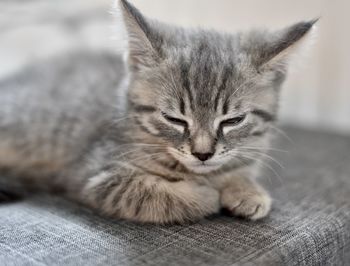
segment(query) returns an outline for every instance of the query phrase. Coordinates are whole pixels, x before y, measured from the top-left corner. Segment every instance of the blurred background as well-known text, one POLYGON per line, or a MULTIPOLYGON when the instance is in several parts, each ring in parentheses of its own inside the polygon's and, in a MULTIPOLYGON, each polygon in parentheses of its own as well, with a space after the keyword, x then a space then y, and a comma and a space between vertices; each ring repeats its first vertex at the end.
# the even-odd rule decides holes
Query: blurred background
MULTIPOLYGON (((170 23, 186 26, 201 26, 227 32, 233 32, 254 27, 267 27, 276 29, 301 20, 321 17, 317 27, 317 35, 313 45, 302 60, 297 61, 293 67, 283 92, 282 102, 281 123, 307 128, 321 129, 350 135, 350 33, 347 27, 350 23, 350 2, 343 0, 309 0, 305 1, 285 0, 176 0, 131 0, 145 15, 170 23)), ((87 49, 120 53, 126 45, 124 32, 116 11, 111 7, 117 3, 113 0, 1 0, 0 5, 0 80, 19 71, 25 66, 45 58, 60 55, 69 51, 87 49)))

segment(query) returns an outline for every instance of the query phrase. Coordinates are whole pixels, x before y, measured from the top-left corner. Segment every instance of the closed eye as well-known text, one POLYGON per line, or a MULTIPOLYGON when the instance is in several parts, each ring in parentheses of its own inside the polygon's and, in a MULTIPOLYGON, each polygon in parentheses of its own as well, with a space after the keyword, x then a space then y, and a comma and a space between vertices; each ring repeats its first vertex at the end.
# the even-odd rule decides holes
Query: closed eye
POLYGON ((169 122, 175 125, 178 125, 183 127, 187 127, 188 125, 186 121, 178 118, 172 117, 162 112, 163 117, 169 122))
POLYGON ((245 120, 246 116, 247 115, 243 115, 233 118, 225 120, 220 123, 220 126, 225 127, 232 126, 236 126, 240 124, 245 120))

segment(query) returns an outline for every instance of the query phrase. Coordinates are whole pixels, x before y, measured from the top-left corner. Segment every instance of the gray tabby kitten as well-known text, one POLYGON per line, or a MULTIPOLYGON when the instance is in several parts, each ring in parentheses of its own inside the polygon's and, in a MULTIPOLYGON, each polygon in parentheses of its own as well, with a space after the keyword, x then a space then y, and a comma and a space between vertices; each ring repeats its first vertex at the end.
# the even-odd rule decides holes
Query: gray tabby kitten
POLYGON ((255 31, 230 35, 204 30, 188 30, 163 24, 147 19, 127 1, 119 0, 129 38, 129 56, 127 68, 121 59, 105 56, 80 54, 40 64, 15 77, 0 82, 0 167, 8 178, 2 180, 3 191, 25 184, 28 188, 60 192, 73 199, 112 217, 142 222, 169 223, 193 221, 217 212, 222 208, 226 209, 233 215, 255 220, 267 216, 271 206, 270 195, 254 180, 259 174, 259 166, 268 147, 271 126, 275 123, 280 88, 286 76, 286 64, 290 55, 305 38, 316 21, 302 22, 277 32, 255 31))

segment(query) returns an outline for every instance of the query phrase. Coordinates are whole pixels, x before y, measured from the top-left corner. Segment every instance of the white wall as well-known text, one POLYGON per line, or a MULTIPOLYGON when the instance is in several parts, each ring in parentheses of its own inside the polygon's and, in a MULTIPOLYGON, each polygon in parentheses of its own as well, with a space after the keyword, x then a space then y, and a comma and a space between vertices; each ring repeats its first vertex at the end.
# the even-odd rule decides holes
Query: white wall
POLYGON ((282 104, 282 121, 309 127, 320 127, 331 130, 350 132, 350 14, 350 1, 340 0, 307 0, 303 1, 289 0, 181 0, 175 1, 169 0, 132 0, 132 2, 148 15, 165 21, 187 26, 203 26, 229 32, 264 26, 272 28, 282 27, 300 20, 322 17, 318 24, 317 36, 312 48, 308 50, 308 55, 301 60, 297 61, 284 88, 282 104))
MULTIPOLYGON (((350 133, 350 32, 348 28, 350 24, 350 1, 340 0, 218 0, 130 0, 146 14, 167 22, 188 26, 202 26, 229 32, 264 26, 274 28, 278 28, 300 20, 322 16, 318 26, 318 38, 308 54, 291 73, 283 93, 281 121, 308 127, 318 127, 350 133)), ((67 50, 87 48, 91 49, 117 51, 120 41, 112 41, 112 35, 117 34, 119 25, 113 20, 109 12, 112 0, 33 0, 26 2, 13 0, 0 2, 0 77, 12 73, 27 64, 41 58, 61 53, 67 50)))

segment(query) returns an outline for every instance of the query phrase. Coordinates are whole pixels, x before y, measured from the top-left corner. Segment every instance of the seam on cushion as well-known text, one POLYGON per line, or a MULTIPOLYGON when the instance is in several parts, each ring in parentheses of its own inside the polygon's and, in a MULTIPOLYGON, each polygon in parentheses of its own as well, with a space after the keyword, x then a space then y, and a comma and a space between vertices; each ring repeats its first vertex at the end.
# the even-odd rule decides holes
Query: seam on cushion
MULTIPOLYGON (((283 236, 283 239, 284 239, 288 236, 292 235, 294 237, 290 239, 290 241, 285 242, 284 240, 279 240, 278 242, 274 242, 269 245, 258 251, 253 251, 245 256, 238 261, 242 262, 243 261, 245 263, 251 261, 251 260, 262 256, 273 251, 271 250, 273 249, 277 246, 279 246, 275 243, 279 243, 282 242, 283 246, 293 240, 297 237, 303 232, 302 229, 306 228, 311 224, 308 222, 303 222, 305 223, 301 223, 301 225, 297 230, 292 232, 288 234, 283 236), (248 257, 250 256, 252 257, 246 260, 247 256, 248 257)), ((289 220, 288 224, 293 224, 294 221, 298 220, 298 217, 292 217, 295 219, 289 220)), ((341 208, 337 210, 341 210, 341 208)))
MULTIPOLYGON (((250 258, 245 262, 242 263, 245 263, 254 262, 252 261, 258 258, 261 258, 269 254, 273 253, 275 248, 278 247, 283 247, 290 243, 290 242, 301 236, 303 232, 302 230, 307 229, 308 224, 307 224, 302 227, 300 227, 298 231, 302 231, 301 232, 297 234, 297 235, 286 242, 282 241, 283 245, 279 246, 279 245, 274 243, 274 245, 270 246, 269 245, 269 250, 268 252, 260 251, 256 253, 259 253, 250 258)), ((333 242, 327 242, 327 245, 324 245, 320 248, 317 250, 321 250, 333 242)), ((305 257, 305 259, 310 258, 314 253, 305 257)), ((350 245, 350 241, 347 245, 346 243, 345 246, 348 245, 350 245)), ((338 228, 342 228, 342 226, 338 226, 338 228)), ((337 231, 339 235, 339 230, 337 230, 337 231)), ((313 237, 310 235, 309 235, 309 236, 313 237)), ((266 250, 266 248, 263 249, 266 250)), ((249 256, 248 254, 247 256, 249 256)))
MULTIPOLYGON (((345 247, 350 246, 350 240, 347 244, 345 241, 345 244, 340 247, 340 248, 336 250, 337 251, 333 253, 335 254, 330 258, 334 258, 338 252, 345 249, 345 247)), ((329 246, 332 242, 333 241, 329 241, 329 242, 321 246, 317 251, 317 252, 321 251, 329 246)), ((312 254, 311 254, 307 256, 306 259, 312 256, 312 254)), ((340 227, 338 228, 341 229, 344 227, 342 226, 340 227)), ((338 235, 340 232, 339 230, 338 235)), ((330 259, 329 257, 328 259, 330 259)))
MULTIPOLYGON (((246 263, 252 260, 252 259, 260 257, 262 255, 266 255, 264 254, 268 253, 280 243, 284 244, 281 246, 283 246, 298 237, 299 237, 300 233, 299 230, 297 231, 293 231, 281 237, 276 241, 271 243, 270 245, 266 246, 258 251, 253 251, 241 258, 235 263, 240 262, 246 263), (250 256, 253 256, 247 260, 245 259, 250 256)), ((288 222, 291 224, 296 220, 299 218, 295 217, 291 220, 288 222)), ((307 226, 307 224, 304 224, 303 227, 307 226)), ((281 231, 280 228, 279 231, 281 231)))

